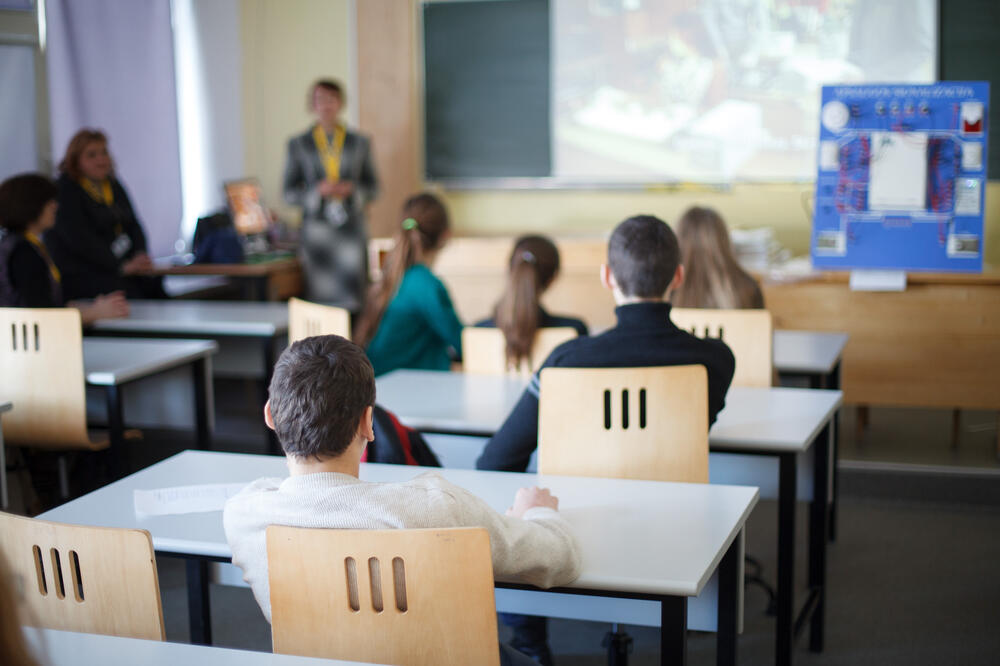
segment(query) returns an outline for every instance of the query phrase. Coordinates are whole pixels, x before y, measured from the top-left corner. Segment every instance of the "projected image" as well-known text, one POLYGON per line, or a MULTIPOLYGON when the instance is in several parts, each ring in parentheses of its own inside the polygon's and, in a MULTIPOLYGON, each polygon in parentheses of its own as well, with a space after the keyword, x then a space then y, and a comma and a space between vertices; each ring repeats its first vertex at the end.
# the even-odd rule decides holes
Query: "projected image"
POLYGON ((807 180, 815 178, 821 85, 832 83, 896 82, 923 83, 934 81, 936 56, 936 2, 932 0, 552 0, 554 176, 576 180, 667 181, 705 182, 807 180))

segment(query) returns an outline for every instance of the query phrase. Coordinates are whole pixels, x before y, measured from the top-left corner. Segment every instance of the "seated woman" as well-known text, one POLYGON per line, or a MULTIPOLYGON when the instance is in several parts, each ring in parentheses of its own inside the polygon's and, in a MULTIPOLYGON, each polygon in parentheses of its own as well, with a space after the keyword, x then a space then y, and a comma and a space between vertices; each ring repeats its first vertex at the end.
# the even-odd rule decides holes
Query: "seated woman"
POLYGON ((382 280, 372 287, 355 332, 355 342, 364 347, 377 375, 401 368, 437 370, 449 370, 452 359, 461 357, 461 324, 445 286, 429 269, 449 236, 449 221, 446 209, 437 197, 426 192, 410 197, 404 204, 401 223, 395 237, 395 243, 386 260, 382 280))
MULTIPOLYGON (((61 285, 62 275, 51 259, 40 238, 41 234, 53 226, 56 216, 56 188, 49 179, 39 174, 22 174, 11 178, 0 184, 0 225, 5 230, 0 242, 0 307, 60 307, 64 305, 61 285)), ((101 318, 125 317, 128 313, 128 305, 122 292, 117 291, 103 295, 99 295, 92 301, 75 301, 67 304, 80 310, 82 319, 85 324, 101 318)))
POLYGON ((560 259, 556 246, 549 238, 537 235, 528 235, 517 238, 509 262, 509 273, 506 288, 495 308, 493 317, 476 323, 477 327, 495 327, 501 329, 506 341, 506 358, 509 366, 518 367, 522 361, 529 358, 536 333, 539 328, 562 327, 573 327, 580 337, 588 334, 586 324, 579 319, 549 314, 541 305, 541 297, 554 281, 559 271, 560 259))
POLYGON ((45 235, 45 242, 63 277, 66 298, 91 298, 101 293, 123 290, 131 298, 166 298, 161 278, 140 275, 153 266, 146 250, 146 238, 126 192, 114 173, 105 135, 98 130, 82 129, 71 139, 59 168, 61 173, 57 183, 59 206, 54 227, 45 235))
POLYGON ((763 295, 759 285, 738 263, 732 251, 729 233, 724 221, 714 209, 693 206, 683 214, 678 224, 677 233, 685 275, 683 282, 670 296, 670 302, 674 307, 728 309, 764 309, 763 295))

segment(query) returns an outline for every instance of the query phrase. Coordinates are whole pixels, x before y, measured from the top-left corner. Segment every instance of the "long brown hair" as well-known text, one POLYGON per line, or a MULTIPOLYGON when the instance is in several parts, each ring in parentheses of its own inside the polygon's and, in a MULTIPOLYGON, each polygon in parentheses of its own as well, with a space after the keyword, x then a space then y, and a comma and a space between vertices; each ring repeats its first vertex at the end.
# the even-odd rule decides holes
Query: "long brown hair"
POLYGON ((59 171, 68 175, 76 181, 82 176, 79 166, 80 157, 88 145, 95 142, 107 144, 108 140, 106 135, 100 130, 88 128, 82 128, 70 140, 63 158, 58 165, 59 171))
POLYGON ((370 289, 366 303, 355 331, 354 342, 363 347, 370 343, 389 304, 396 292, 407 270, 420 261, 425 253, 440 247, 443 237, 449 228, 449 217, 443 204, 435 195, 425 192, 410 197, 404 204, 400 223, 394 238, 394 246, 387 256, 381 280, 370 289))
POLYGON ((33 656, 24 637, 21 619, 19 613, 19 606, 13 573, 0 552, 0 664, 15 666, 37 666, 38 662, 33 656))
POLYGON ((728 230, 721 216, 713 209, 702 207, 692 207, 683 214, 678 225, 677 234, 681 250, 681 262, 685 268, 685 278, 683 284, 671 295, 671 302, 678 307, 713 308, 763 308, 763 301, 760 289, 756 282, 738 263, 733 253, 728 230))
POLYGON ((494 317, 497 328, 503 332, 505 339, 505 354, 508 367, 518 368, 522 361, 529 359, 535 336, 540 324, 540 296, 550 285, 558 272, 560 261, 557 248, 551 240, 542 236, 531 235, 520 237, 515 243, 509 262, 509 273, 505 290, 494 311, 494 317))

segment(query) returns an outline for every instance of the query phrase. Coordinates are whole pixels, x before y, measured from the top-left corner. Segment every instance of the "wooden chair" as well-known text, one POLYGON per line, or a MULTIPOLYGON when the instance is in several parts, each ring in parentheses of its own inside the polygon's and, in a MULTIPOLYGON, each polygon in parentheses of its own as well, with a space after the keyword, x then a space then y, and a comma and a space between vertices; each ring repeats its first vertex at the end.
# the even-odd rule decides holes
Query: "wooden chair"
POLYGON ((713 309, 673 308, 671 312, 671 318, 677 326, 703 338, 711 337, 721 339, 729 346, 736 360, 735 370, 732 386, 768 387, 772 385, 774 372, 772 359, 773 339, 772 315, 767 310, 753 309, 713 309))
POLYGON ((540 375, 539 434, 538 469, 545 474, 665 481, 708 482, 708 403, 707 372, 701 365, 642 368, 545 368, 540 375))
POLYGON ((288 302, 289 312, 289 344, 304 338, 319 335, 335 334, 350 339, 350 313, 342 308, 314 303, 296 298, 290 298, 288 302))
POLYGON ((311 529, 271 525, 266 535, 272 615, 273 652, 299 655, 411 666, 438 664, 500 664, 492 567, 488 533, 483 528, 392 530, 357 530, 311 529))
POLYGON ((155 557, 149 532, 144 530, 96 527, 62 524, 0 513, 0 551, 8 562, 15 579, 20 581, 22 620, 24 624, 52 629, 164 641, 164 625, 155 557))
POLYGON ((505 351, 505 340, 502 332, 495 328, 465 327, 462 332, 463 370, 467 372, 482 374, 498 374, 515 373, 527 375, 539 368, 551 352, 562 343, 577 337, 577 331, 570 327, 562 327, 542 328, 537 331, 529 363, 523 363, 517 370, 507 367, 505 351))

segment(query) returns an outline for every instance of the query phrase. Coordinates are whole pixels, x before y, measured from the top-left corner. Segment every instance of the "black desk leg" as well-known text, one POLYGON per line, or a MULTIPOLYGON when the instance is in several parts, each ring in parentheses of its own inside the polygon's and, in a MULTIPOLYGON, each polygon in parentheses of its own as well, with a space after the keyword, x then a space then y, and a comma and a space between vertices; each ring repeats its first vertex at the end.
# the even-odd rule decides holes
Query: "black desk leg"
POLYGON ((109 430, 110 448, 111 459, 110 463, 112 476, 114 480, 120 479, 126 475, 128 467, 126 459, 127 451, 125 446, 123 408, 120 387, 116 385, 105 386, 108 426, 109 430))
POLYGON ((739 604, 742 581, 740 577, 740 565, 743 557, 741 548, 742 530, 730 545, 719 566, 718 586, 717 666, 734 666, 737 662, 739 604))
POLYGON ((190 636, 191 644, 212 645, 209 589, 208 568, 208 561, 196 558, 187 558, 186 567, 190 636))
POLYGON ((212 436, 210 424, 210 411, 212 407, 208 398, 209 394, 209 384, 211 380, 207 361, 203 358, 193 362, 192 368, 195 392, 196 440, 196 445, 199 450, 210 450, 212 445, 212 436))
POLYGON ((777 602, 776 661, 777 666, 789 666, 792 660, 794 609, 794 594, 795 522, 797 470, 796 454, 784 453, 779 455, 779 464, 778 567, 777 602))
MULTIPOLYGON (((260 406, 262 410, 269 396, 269 385, 273 373, 273 369, 275 361, 275 338, 268 338, 264 341, 263 350, 264 377, 261 389, 261 401, 260 406)), ((281 455, 283 454, 276 436, 274 432, 264 424, 265 433, 267 440, 268 448, 268 452, 273 455, 281 455)), ((263 416, 261 413, 261 418, 263 424, 263 416)))
POLYGON ((660 659, 661 665, 686 666, 687 652, 686 636, 687 632, 687 598, 682 596, 673 596, 661 598, 661 636, 660 659))
POLYGON ((832 434, 829 422, 819 433, 813 445, 815 457, 813 487, 813 499, 810 506, 809 537, 809 559, 808 582, 811 594, 817 597, 811 616, 810 633, 810 650, 814 652, 822 652, 824 639, 825 596, 827 527, 829 484, 829 458, 832 434))
POLYGON ((254 299, 258 301, 265 302, 269 300, 269 279, 266 275, 253 278, 254 299))
MULTIPOLYGON (((839 407, 833 416, 833 431, 831 443, 833 453, 832 458, 832 498, 828 523, 829 540, 832 542, 836 540, 837 532, 837 510, 839 498, 839 485, 838 481, 839 473, 838 465, 839 459, 840 411, 839 407)), ((839 361, 829 376, 827 388, 840 391, 841 383, 841 365, 839 361)))

